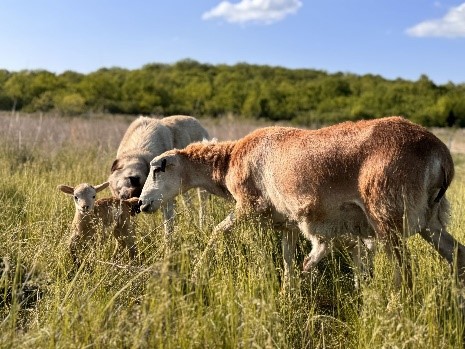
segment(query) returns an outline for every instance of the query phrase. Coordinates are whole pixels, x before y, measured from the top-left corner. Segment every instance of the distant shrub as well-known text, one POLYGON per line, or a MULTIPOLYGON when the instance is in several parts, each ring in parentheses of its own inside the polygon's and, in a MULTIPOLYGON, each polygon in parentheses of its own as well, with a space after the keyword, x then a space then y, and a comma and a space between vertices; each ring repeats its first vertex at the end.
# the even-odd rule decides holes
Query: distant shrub
POLYGON ((86 103, 84 98, 80 94, 76 93, 72 93, 63 96, 57 99, 56 104, 58 111, 64 115, 76 115, 84 113, 86 109, 86 103))

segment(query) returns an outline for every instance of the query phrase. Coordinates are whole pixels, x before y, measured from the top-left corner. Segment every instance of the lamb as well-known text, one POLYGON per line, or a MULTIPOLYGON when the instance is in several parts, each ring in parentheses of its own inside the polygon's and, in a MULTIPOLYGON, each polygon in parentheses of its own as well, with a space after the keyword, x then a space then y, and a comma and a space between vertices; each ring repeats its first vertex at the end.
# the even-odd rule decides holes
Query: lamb
POLYGON ((435 136, 424 128, 399 117, 388 117, 375 120, 342 123, 317 130, 308 130, 284 127, 270 127, 259 129, 239 140, 214 144, 192 144, 184 149, 165 152, 151 161, 151 172, 140 196, 140 210, 150 212, 175 195, 194 187, 201 187, 213 194, 236 201, 235 211, 226 217, 217 227, 216 231, 229 231, 237 221, 251 215, 268 216, 275 225, 287 226, 288 232, 283 233, 283 245, 285 269, 291 271, 297 231, 312 242, 312 250, 304 260, 303 271, 309 271, 328 253, 331 240, 345 235, 358 237, 368 244, 375 238, 384 242, 388 255, 396 260, 408 284, 411 285, 411 273, 408 260, 405 256, 404 238, 419 232, 422 238, 432 245, 451 266, 456 263, 459 278, 465 282, 465 247, 446 231, 450 205, 444 195, 454 176, 454 165, 448 148, 435 136))
POLYGON ((111 197, 96 200, 96 194, 109 186, 109 182, 105 182, 97 186, 93 186, 87 183, 82 183, 73 188, 67 185, 59 185, 58 189, 68 195, 73 196, 76 210, 71 226, 72 233, 69 244, 69 248, 75 267, 79 266, 81 262, 81 256, 90 241, 95 238, 99 227, 104 229, 112 228, 113 234, 117 241, 117 247, 115 250, 114 255, 124 249, 129 250, 129 256, 133 261, 138 255, 135 239, 135 234, 133 224, 131 218, 135 213, 138 201, 138 198, 133 198, 126 200, 121 200, 111 197))
MULTIPOLYGON (((127 130, 118 148, 116 157, 111 168, 111 173, 108 179, 110 183, 110 188, 114 197, 122 199, 128 199, 132 197, 138 197, 149 173, 149 162, 156 156, 168 150, 175 148, 183 148, 193 142, 209 138, 207 130, 193 117, 181 115, 176 115, 159 119, 144 117, 140 117, 133 121, 127 130)), ((174 200, 167 200, 162 208, 164 219, 165 234, 170 235, 173 230, 174 206, 174 200)), ((198 191, 200 206, 200 224, 202 226, 204 206, 207 197, 204 192, 198 191)))

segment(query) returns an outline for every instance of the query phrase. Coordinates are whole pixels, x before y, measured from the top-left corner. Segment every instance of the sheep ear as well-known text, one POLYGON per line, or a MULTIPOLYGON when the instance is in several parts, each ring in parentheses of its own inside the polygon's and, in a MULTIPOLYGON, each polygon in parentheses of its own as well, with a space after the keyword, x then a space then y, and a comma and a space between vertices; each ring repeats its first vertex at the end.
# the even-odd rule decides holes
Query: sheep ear
POLYGON ((117 159, 115 159, 111 167, 111 173, 113 173, 113 172, 122 168, 119 163, 119 160, 117 159))
POLYGON ((99 185, 95 186, 94 187, 94 188, 96 191, 97 192, 101 191, 109 186, 109 182, 107 182, 109 181, 105 182, 99 185))
POLYGON ((163 172, 165 172, 167 162, 166 158, 164 159, 163 159, 161 163, 161 168, 159 169, 163 172))
POLYGON ((175 156, 171 155, 167 155, 169 156, 163 157, 160 161, 160 159, 156 161, 152 160, 153 161, 149 164, 153 167, 154 167, 155 172, 165 172, 166 168, 175 164, 175 156))
POLYGON ((74 195, 74 188, 67 185, 60 185, 56 187, 58 188, 57 189, 65 193, 70 195, 74 195))
POLYGON ((164 158, 160 161, 155 162, 157 163, 151 164, 152 165, 154 169, 154 173, 165 172, 167 164, 167 160, 168 159, 164 158))
POLYGON ((175 155, 170 155, 163 159, 165 170, 168 167, 173 166, 177 163, 177 159, 175 155))
POLYGON ((204 144, 217 144, 218 142, 218 138, 214 137, 216 138, 206 139, 208 138, 203 138, 201 143, 204 144))

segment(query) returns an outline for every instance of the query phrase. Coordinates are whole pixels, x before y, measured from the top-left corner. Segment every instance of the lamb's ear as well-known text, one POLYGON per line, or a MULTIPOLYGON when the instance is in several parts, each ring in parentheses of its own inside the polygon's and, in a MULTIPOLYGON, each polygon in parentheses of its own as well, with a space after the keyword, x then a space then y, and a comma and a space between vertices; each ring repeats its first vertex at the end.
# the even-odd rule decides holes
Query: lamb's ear
POLYGON ((105 182, 99 185, 95 186, 94 185, 94 189, 97 191, 95 192, 99 192, 101 191, 109 186, 109 182, 107 182, 109 181, 105 182))
POLYGON ((65 193, 70 195, 74 195, 74 188, 67 185, 60 185, 56 187, 58 188, 57 189, 65 193))

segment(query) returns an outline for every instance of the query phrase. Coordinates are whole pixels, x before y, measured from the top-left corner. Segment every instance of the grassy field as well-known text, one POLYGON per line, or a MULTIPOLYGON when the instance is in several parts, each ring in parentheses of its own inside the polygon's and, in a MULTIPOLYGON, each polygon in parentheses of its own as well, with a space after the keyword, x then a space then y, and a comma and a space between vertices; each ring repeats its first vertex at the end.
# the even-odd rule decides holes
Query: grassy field
MULTIPOLYGON (((106 180, 120 140, 130 120, 126 117, 81 119, 0 114, 0 348, 381 348, 462 348, 465 342, 464 319, 457 301, 460 290, 455 287, 447 265, 418 237, 411 238, 408 243, 414 269, 413 290, 396 289, 392 283, 393 266, 382 252, 376 256, 374 278, 357 290, 353 289, 351 265, 343 255, 333 255, 320 264, 315 272, 291 291, 281 292, 282 267, 280 235, 266 227, 245 223, 236 228, 233 235, 220 237, 197 282, 193 283, 190 277, 196 261, 205 249, 213 226, 225 217, 233 205, 213 197, 208 206, 208 224, 202 230, 198 227, 196 214, 179 202, 173 239, 168 246, 164 241, 161 214, 137 216, 138 246, 145 256, 138 265, 130 265, 126 259, 114 261, 110 256, 115 243, 111 238, 92 250, 82 269, 74 275, 69 274, 72 265, 67 249, 68 229, 74 213, 72 201, 56 189, 57 184, 100 183, 106 180)), ((457 175, 447 194, 453 207, 450 232, 465 243, 465 155, 461 154, 463 134, 460 130, 434 130, 453 149, 457 175)), ((237 138, 262 125, 225 118, 219 121, 201 120, 212 135, 222 140, 237 138)), ((296 263, 300 263, 311 246, 301 239, 296 263)), ((111 195, 107 189, 99 197, 111 195)))

